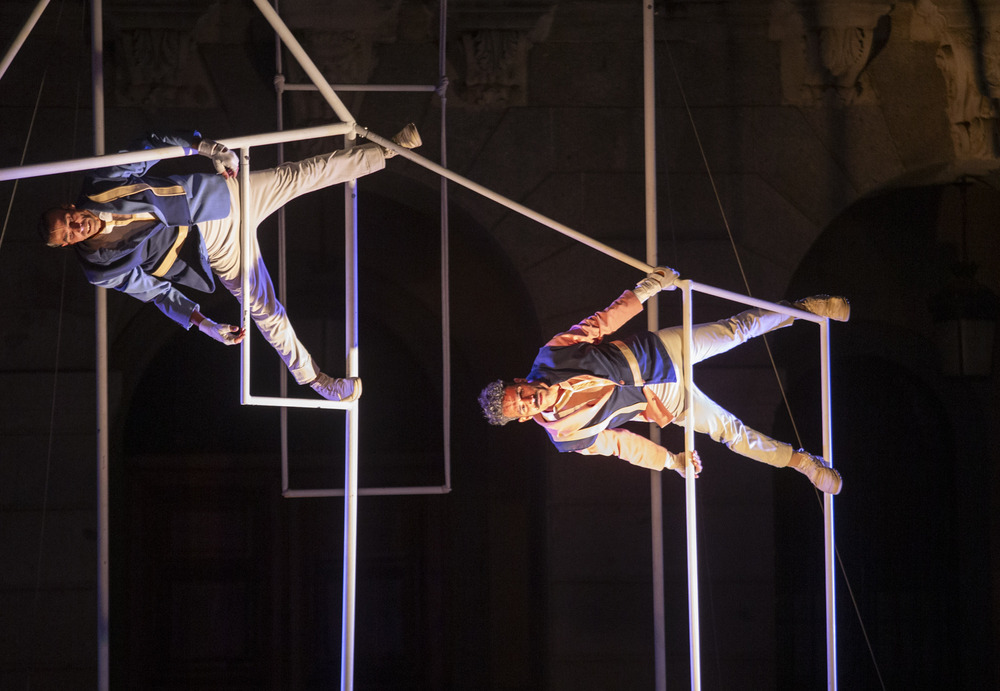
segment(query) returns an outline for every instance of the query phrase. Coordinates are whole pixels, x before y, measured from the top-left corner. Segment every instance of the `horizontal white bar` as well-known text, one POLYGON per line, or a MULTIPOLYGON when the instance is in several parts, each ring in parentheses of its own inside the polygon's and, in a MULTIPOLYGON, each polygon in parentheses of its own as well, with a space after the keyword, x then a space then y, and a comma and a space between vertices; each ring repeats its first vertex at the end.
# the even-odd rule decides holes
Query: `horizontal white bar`
POLYGON ((348 403, 336 401, 331 401, 323 399, 311 399, 297 398, 256 396, 250 395, 244 400, 240 402, 244 405, 253 405, 290 408, 335 409, 346 410, 355 406, 358 401, 353 401, 348 403))
MULTIPOLYGON (((177 146, 127 152, 62 161, 7 168, 0 169, 0 181, 19 179, 102 168, 154 160, 162 160, 182 157, 197 154, 195 150, 177 146)), ((232 138, 228 138, 220 141, 231 149, 236 149, 331 136, 342 135, 353 131, 353 125, 345 123, 336 123, 328 125, 232 138)))
POLYGON ((55 162, 0 169, 0 181, 10 180, 72 172, 135 163, 152 160, 177 158, 197 154, 195 150, 178 146, 106 155, 55 162))
POLYGON ((734 292, 685 279, 689 282, 693 291, 709 294, 743 304, 789 315, 801 319, 805 319, 820 324, 828 320, 827 318, 786 305, 758 299, 734 292))
MULTIPOLYGON (((393 496, 416 495, 429 495, 446 494, 451 492, 451 488, 447 486, 426 486, 428 487, 368 488, 358 488, 357 494, 363 496, 393 496)), ((282 491, 282 496, 288 498, 344 497, 344 489, 332 489, 290 490, 282 491)))
POLYGON ((367 130, 367 128, 356 126, 355 131, 358 135, 395 152, 405 158, 515 211, 609 256, 637 268, 645 273, 651 272, 653 267, 611 247, 582 234, 527 207, 447 169, 395 143, 367 130))
POLYGON ((342 135, 353 131, 353 126, 349 123, 338 122, 332 124, 253 135, 223 139, 219 141, 232 149, 237 149, 247 147, 253 147, 332 136, 342 135))
MULTIPOLYGON (((437 91, 438 87, 433 85, 379 85, 357 84, 334 84, 330 86, 336 91, 363 92, 430 92, 437 91)), ((283 91, 319 91, 318 87, 312 84, 284 84, 279 87, 283 91)))

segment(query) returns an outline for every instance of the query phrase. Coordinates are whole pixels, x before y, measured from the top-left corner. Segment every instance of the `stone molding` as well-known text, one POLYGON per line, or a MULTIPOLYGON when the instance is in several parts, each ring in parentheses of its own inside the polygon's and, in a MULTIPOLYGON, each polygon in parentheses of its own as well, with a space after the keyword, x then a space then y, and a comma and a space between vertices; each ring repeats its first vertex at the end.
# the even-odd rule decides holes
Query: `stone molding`
POLYGON ((790 0, 779 0, 772 5, 768 37, 780 44, 780 71, 784 103, 804 107, 817 107, 825 105, 847 106, 875 102, 875 96, 865 70, 873 55, 879 25, 890 12, 892 5, 882 0, 819 0, 809 3, 794 3, 790 0))
POLYGON ((457 76, 453 83, 461 102, 470 107, 497 108, 526 104, 528 58, 531 47, 547 37, 557 4, 554 0, 513 0, 498 7, 496 3, 480 0, 449 7, 449 22, 462 50, 464 73, 457 76))
POLYGON ((936 61, 946 84, 947 112, 955 154, 958 159, 995 161, 1000 155, 1000 140, 997 99, 1000 94, 1000 7, 978 7, 972 12, 968 3, 955 0, 947 1, 917 0, 911 26, 911 39, 938 44, 936 61))

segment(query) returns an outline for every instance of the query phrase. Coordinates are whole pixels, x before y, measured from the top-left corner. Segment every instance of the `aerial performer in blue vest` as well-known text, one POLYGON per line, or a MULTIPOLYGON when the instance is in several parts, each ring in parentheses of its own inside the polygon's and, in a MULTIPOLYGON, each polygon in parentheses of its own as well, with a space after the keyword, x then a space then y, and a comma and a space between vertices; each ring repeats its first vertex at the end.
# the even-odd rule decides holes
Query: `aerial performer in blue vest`
MULTIPOLYGON (((613 456, 652 470, 672 469, 685 477, 686 467, 684 453, 676 454, 642 436, 618 427, 630 420, 656 423, 661 427, 672 422, 710 436, 742 456, 776 467, 792 467, 805 475, 823 493, 838 494, 843 486, 840 474, 823 459, 745 426, 739 419, 693 386, 694 416, 690 420, 686 410, 682 326, 642 332, 614 340, 604 340, 642 311, 647 299, 661 290, 674 288, 679 275, 675 270, 661 266, 606 308, 551 339, 539 351, 527 378, 493 381, 480 393, 479 402, 488 421, 495 425, 533 420, 544 428, 558 451, 613 456)), ((692 327, 692 365, 727 351, 749 339, 792 324, 794 317, 763 309, 750 309, 728 319, 692 327)), ((847 299, 823 295, 805 298, 791 304, 795 308, 839 321, 848 321, 850 309, 847 299)), ((690 460, 696 476, 703 468, 696 451, 690 460)))
MULTIPOLYGON (((38 229, 46 243, 53 247, 72 246, 90 284, 122 291, 144 302, 153 302, 162 312, 187 330, 192 326, 226 346, 241 343, 246 331, 240 327, 213 321, 200 312, 200 306, 177 289, 181 286, 207 292, 215 291, 213 273, 238 300, 242 291, 238 157, 226 147, 195 132, 183 134, 149 134, 132 145, 127 151, 180 146, 210 158, 218 174, 204 173, 158 177, 146 175, 156 160, 89 171, 77 202, 50 209, 43 214, 38 229)), ((248 300, 251 316, 266 340, 275 348, 298 384, 306 384, 327 400, 350 402, 360 397, 362 388, 360 378, 333 378, 323 372, 297 337, 283 306, 279 302, 259 249, 255 225, 282 206, 303 194, 379 171, 396 152, 372 143, 250 173, 249 211, 253 220, 248 300)), ((411 122, 392 141, 405 149, 421 145, 419 133, 411 122)))

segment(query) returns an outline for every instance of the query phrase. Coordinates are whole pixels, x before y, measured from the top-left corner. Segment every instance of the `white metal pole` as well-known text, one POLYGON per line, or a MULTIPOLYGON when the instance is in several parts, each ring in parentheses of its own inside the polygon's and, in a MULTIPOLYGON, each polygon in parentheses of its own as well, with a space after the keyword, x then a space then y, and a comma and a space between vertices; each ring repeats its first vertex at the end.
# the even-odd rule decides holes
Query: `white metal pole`
MULTIPOLYGON (((358 405, 353 405, 347 412, 346 428, 344 534, 342 633, 341 682, 342 691, 348 691, 353 688, 355 630, 357 528, 358 482, 358 405)), ((348 376, 357 377, 359 372, 357 272, 358 268, 357 235, 357 180, 351 180, 345 184, 345 319, 346 341, 346 370, 348 376)), ((345 143, 350 147, 354 145, 354 138, 350 135, 345 143)))
POLYGON ((17 36, 0 62, 0 80, 17 54, 48 4, 50 0, 40 0, 17 36))
MULTIPOLYGON (((278 236, 278 299, 287 306, 287 279, 286 212, 283 205, 277 212, 278 236)), ((274 41, 275 48, 276 126, 278 131, 284 130, 283 96, 285 89, 285 80, 283 70, 282 45, 279 35, 275 34, 274 41)), ((279 422, 282 488, 283 493, 289 489, 288 409, 283 406, 279 408, 279 422)), ((287 374, 284 367, 280 365, 279 396, 287 399, 287 374)), ((280 166, 284 161, 284 144, 279 144, 277 148, 277 162, 280 166)), ((279 8, 278 0, 274 0, 274 8, 277 13, 279 8)))
MULTIPOLYGON (((837 687, 836 583, 836 558, 834 524, 834 497, 830 494, 824 494, 824 535, 827 650, 827 681, 829 691, 835 691, 837 687)), ((830 358, 830 327, 829 320, 825 320, 820 324, 821 358, 821 386, 824 458, 833 466, 832 433, 832 404, 830 358)))
MULTIPOLYGON (((0 181, 10 180, 88 170, 154 160, 164 160, 198 154, 196 149, 177 146, 154 149, 122 152, 85 158, 5 168, 0 168, 0 181)), ((269 145, 345 134, 354 131, 353 125, 344 123, 331 124, 278 132, 227 138, 219 141, 231 149, 269 145)))
POLYGON ((697 531, 696 492, 693 467, 690 461, 695 448, 694 434, 693 367, 692 357, 693 297, 693 283, 689 281, 680 281, 680 286, 683 292, 683 348, 685 387, 685 435, 686 474, 685 489, 686 496, 687 540, 688 590, 689 598, 689 635, 691 688, 696 691, 701 688, 700 648, 700 624, 697 531))
POLYGON ((249 176, 250 172, 250 150, 248 146, 240 148, 240 168, 239 172, 240 190, 240 232, 241 254, 240 260, 241 282, 241 316, 240 325, 246 332, 240 351, 241 357, 240 396, 241 404, 246 405, 250 396, 251 335, 249 331, 251 322, 249 295, 249 282, 252 226, 255 219, 250 218, 249 198, 250 190, 249 176))
MULTIPOLYGON (((98 596, 97 600, 98 686, 99 691, 107 691, 110 686, 110 667, 109 634, 110 627, 109 528, 109 427, 107 299, 106 289, 98 287, 95 291, 95 307, 97 399, 97 435, 98 477, 97 481, 98 527, 98 596)), ((91 7, 91 31, 92 87, 94 131, 94 150, 96 155, 104 154, 105 128, 103 65, 103 11, 102 0, 93 0, 91 7)))
MULTIPOLYGON (((643 53, 645 180, 646 262, 654 266, 658 264, 657 202, 655 103, 654 23, 653 4, 643 1, 643 53)), ((655 690, 662 691, 666 689, 665 584, 664 569, 664 545, 662 503, 662 472, 650 471, 651 532, 655 690)), ((647 316, 647 329, 653 332, 658 330, 658 301, 655 296, 648 301, 647 316)), ((650 438, 655 444, 660 442, 660 427, 650 423, 650 438)))
POLYGON ((342 102, 295 37, 272 7, 268 4, 267 0, 253 0, 255 4, 309 77, 316 86, 321 94, 341 120, 345 122, 353 122, 354 118, 342 102))
MULTIPOLYGON (((450 285, 450 240, 448 182, 447 178, 440 178, 441 250, 442 351, 443 369, 443 440, 445 487, 450 488, 451 484, 451 334, 450 285)), ((446 64, 447 0, 439 0, 439 94, 441 116, 440 121, 440 158, 442 166, 447 167, 447 119, 446 115, 447 97, 446 64)))
POLYGON ((355 126, 355 131, 360 135, 386 148, 390 148, 398 154, 481 195, 574 239, 579 242, 638 269, 644 273, 648 273, 653 270, 651 266, 574 230, 527 207, 447 169, 417 154, 411 150, 400 147, 392 141, 370 132, 364 127, 355 126))

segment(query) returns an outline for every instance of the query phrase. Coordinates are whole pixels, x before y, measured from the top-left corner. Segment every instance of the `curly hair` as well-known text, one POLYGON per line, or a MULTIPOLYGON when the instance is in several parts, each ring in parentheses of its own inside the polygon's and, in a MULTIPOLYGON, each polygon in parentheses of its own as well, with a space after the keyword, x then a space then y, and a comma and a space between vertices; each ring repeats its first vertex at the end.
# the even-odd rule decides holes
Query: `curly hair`
POLYGON ((505 425, 509 422, 518 418, 505 415, 502 410, 503 404, 504 390, 509 384, 501 380, 496 380, 485 387, 480 394, 478 398, 479 403, 488 422, 492 425, 505 425))
POLYGON ((64 204, 59 206, 49 208, 42 213, 36 228, 39 236, 48 247, 59 247, 62 245, 52 239, 52 226, 51 215, 55 212, 69 209, 69 205, 64 204))

